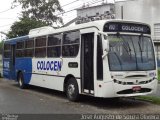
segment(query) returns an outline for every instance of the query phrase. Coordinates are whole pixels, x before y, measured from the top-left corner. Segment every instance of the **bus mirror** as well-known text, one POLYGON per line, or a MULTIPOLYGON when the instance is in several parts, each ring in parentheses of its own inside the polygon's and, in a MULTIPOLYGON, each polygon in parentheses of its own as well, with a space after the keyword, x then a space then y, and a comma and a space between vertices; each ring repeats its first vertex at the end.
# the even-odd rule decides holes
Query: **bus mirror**
POLYGON ((103 46, 105 51, 108 52, 109 50, 109 46, 108 35, 106 33, 99 31, 98 33, 103 36, 103 46))
POLYGON ((107 57, 107 55, 109 51, 109 46, 108 35, 106 33, 99 31, 99 33, 98 31, 99 35, 102 35, 100 36, 104 39, 102 39, 103 49, 104 50, 103 53, 102 58, 104 59, 106 55, 107 57))
POLYGON ((107 38, 105 40, 105 36, 104 35, 103 48, 104 46, 104 51, 108 52, 109 50, 109 42, 107 38))
POLYGON ((105 57, 105 55, 106 57, 109 51, 109 41, 108 40, 104 40, 103 42, 103 46, 104 50, 102 57, 104 60, 105 57))
POLYGON ((106 35, 104 35, 104 40, 107 40, 108 36, 106 35))

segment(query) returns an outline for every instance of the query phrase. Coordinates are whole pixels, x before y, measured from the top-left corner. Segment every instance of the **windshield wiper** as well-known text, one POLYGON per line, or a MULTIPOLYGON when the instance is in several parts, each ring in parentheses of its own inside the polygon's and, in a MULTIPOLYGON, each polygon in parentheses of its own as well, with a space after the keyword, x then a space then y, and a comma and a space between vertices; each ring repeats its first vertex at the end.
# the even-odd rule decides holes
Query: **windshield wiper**
POLYGON ((128 42, 126 42, 126 41, 122 36, 121 37, 119 33, 117 33, 116 38, 117 38, 122 41, 115 43, 117 44, 110 45, 110 47, 115 47, 120 45, 123 47, 130 57, 130 60, 132 58, 131 51, 132 51, 128 42), (121 45, 121 44, 122 44, 123 45, 121 45))
POLYGON ((126 49, 127 52, 130 55, 130 58, 131 58, 131 48, 130 48, 129 43, 124 40, 123 40, 125 44, 127 44, 126 46, 123 47, 126 49), (126 48, 125 47, 126 47, 126 48))
POLYGON ((143 54, 143 51, 141 45, 140 40, 143 41, 143 35, 139 36, 138 44, 140 49, 141 56, 141 60, 143 64, 143 56, 142 58, 143 54))
POLYGON ((123 41, 124 44, 123 47, 129 55, 131 60, 132 54, 131 56, 131 51, 132 51, 128 42, 127 43, 123 37, 121 37, 123 41))

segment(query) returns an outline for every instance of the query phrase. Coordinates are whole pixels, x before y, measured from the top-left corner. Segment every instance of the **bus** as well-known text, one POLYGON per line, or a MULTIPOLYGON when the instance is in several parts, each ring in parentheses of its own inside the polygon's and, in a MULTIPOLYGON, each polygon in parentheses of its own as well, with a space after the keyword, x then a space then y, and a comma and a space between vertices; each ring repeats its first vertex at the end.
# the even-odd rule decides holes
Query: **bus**
POLYGON ((50 27, 43 27, 30 30, 29 34, 25 36, 9 39, 4 42, 3 59, 3 76, 8 79, 17 81, 19 85, 22 89, 29 85, 37 86, 65 92, 67 97, 70 101, 77 101, 80 95, 88 95, 96 97, 109 98, 130 97, 146 95, 156 92, 157 86, 157 65, 155 57, 154 46, 151 37, 151 30, 149 25, 139 22, 120 20, 99 20, 73 26, 64 27, 57 29, 50 27))

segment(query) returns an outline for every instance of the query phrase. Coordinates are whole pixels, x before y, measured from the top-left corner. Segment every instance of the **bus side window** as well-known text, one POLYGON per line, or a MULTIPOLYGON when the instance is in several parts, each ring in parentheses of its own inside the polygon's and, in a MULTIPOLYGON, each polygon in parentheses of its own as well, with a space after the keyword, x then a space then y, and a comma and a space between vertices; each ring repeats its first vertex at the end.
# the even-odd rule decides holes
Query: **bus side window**
POLYGON ((35 57, 40 58, 46 57, 46 39, 47 41, 46 36, 41 36, 43 37, 37 37, 35 40, 35 57))
POLYGON ((49 35, 48 38, 47 55, 47 57, 60 57, 61 55, 61 34, 56 34, 58 35, 49 35))
POLYGON ((25 41, 25 57, 33 57, 34 55, 34 39, 30 39, 30 40, 25 41))
POLYGON ((79 43, 80 37, 79 39, 80 34, 79 31, 71 31, 73 32, 68 32, 63 34, 63 38, 62 51, 62 56, 65 57, 74 57, 78 55, 79 49, 79 43))
POLYGON ((22 42, 17 42, 16 47, 16 57, 24 57, 24 41, 20 41, 22 42))
POLYGON ((11 52, 11 45, 9 44, 4 44, 4 52, 3 57, 6 58, 10 58, 11 52))

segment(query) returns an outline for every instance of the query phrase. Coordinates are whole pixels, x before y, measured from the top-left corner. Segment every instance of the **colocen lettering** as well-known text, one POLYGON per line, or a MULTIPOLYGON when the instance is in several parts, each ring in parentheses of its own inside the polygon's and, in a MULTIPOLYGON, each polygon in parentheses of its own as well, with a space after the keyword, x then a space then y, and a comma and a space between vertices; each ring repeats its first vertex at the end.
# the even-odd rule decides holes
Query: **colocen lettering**
POLYGON ((62 63, 61 61, 38 61, 37 64, 37 70, 41 70, 54 71, 61 71, 62 63))
POLYGON ((144 28, 142 27, 137 27, 139 26, 135 27, 137 26, 122 26, 122 30, 127 31, 133 31, 144 32, 144 28))

